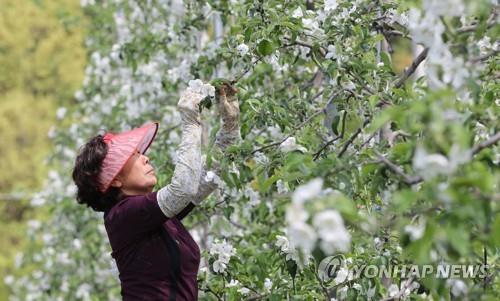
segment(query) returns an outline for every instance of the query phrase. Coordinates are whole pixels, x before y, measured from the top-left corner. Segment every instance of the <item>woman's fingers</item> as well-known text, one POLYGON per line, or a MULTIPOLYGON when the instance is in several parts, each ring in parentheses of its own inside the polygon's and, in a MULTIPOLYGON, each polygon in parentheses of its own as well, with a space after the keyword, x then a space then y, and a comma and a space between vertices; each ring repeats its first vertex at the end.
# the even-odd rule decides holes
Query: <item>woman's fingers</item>
POLYGON ((220 95, 224 95, 229 96, 235 95, 238 91, 234 86, 230 85, 223 83, 225 84, 222 84, 219 90, 220 95))
POLYGON ((181 96, 178 103, 178 107, 180 108, 192 110, 197 110, 197 108, 199 104, 204 97, 201 94, 193 92, 190 88, 187 88, 186 90, 181 93, 181 96))
POLYGON ((182 92, 179 100, 177 106, 179 111, 181 115, 181 119, 185 122, 193 124, 201 124, 201 117, 199 111, 199 104, 204 97, 204 96, 199 93, 195 92, 190 88, 188 88, 182 92))

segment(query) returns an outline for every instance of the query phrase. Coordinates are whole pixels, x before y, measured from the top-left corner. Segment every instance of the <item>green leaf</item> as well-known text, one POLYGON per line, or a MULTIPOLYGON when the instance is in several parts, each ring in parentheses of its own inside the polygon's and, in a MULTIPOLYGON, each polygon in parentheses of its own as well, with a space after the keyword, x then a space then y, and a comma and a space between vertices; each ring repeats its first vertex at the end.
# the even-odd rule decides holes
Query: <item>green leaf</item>
POLYGON ((447 236, 450 243, 453 248, 462 255, 466 255, 469 249, 469 243, 468 232, 454 225, 455 226, 449 226, 446 230, 447 236))
POLYGON ((326 115, 324 121, 324 126, 328 128, 331 134, 333 131, 333 133, 338 136, 339 134, 338 130, 338 126, 340 121, 340 115, 337 108, 337 104, 332 100, 327 104, 326 109, 326 115))
POLYGON ((245 30, 244 38, 244 42, 247 43, 250 41, 251 36, 253 32, 253 28, 254 27, 250 26, 245 30))
POLYGON ((295 278, 297 270, 297 264, 292 260, 287 260, 286 264, 287 268, 287 270, 292 278, 295 278))
POLYGON ((274 48, 272 44, 269 40, 265 39, 258 44, 257 48, 259 53, 264 56, 271 54, 274 50, 274 48))

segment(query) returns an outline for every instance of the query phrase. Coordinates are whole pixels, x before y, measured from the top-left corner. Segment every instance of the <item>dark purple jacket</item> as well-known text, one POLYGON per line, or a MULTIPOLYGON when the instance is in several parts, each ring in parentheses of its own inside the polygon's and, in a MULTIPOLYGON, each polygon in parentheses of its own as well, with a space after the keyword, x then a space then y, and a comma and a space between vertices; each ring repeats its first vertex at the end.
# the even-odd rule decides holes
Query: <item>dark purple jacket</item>
POLYGON ((180 273, 177 284, 176 300, 197 300, 197 276, 200 260, 200 249, 189 233, 180 222, 194 207, 192 203, 188 206, 174 218, 167 218, 159 207, 156 197, 157 191, 143 195, 129 196, 119 201, 110 209, 104 213, 104 223, 112 250, 111 256, 115 259, 119 272, 119 278, 121 282, 121 292, 123 300, 168 300, 172 289, 171 266, 170 255, 161 236, 160 227, 164 227, 173 239, 179 241, 180 261, 180 273))

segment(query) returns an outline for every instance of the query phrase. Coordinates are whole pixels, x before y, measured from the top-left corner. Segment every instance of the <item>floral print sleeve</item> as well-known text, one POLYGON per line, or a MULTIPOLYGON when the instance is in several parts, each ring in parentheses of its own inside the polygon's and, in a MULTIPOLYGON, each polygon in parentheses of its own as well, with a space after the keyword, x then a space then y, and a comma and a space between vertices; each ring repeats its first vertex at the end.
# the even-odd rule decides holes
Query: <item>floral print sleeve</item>
MULTIPOLYGON (((221 127, 217 133, 215 143, 215 148, 211 151, 224 154, 227 147, 241 140, 239 118, 239 106, 237 96, 233 93, 229 93, 225 96, 225 92, 223 95, 218 95, 219 99, 219 109, 222 119, 222 123, 221 127)), ((201 174, 199 180, 198 192, 192 202, 197 205, 213 192, 218 186, 216 179, 221 176, 221 168, 219 162, 215 160, 212 163, 212 170, 207 170, 206 160, 203 160, 201 174)))
POLYGON ((198 189, 198 180, 200 176, 202 163, 201 158, 201 139, 202 129, 200 115, 198 111, 198 105, 203 96, 188 90, 182 94, 178 104, 178 108, 181 114, 182 124, 182 135, 181 142, 177 150, 177 160, 171 182, 166 186, 160 189, 158 192, 157 200, 160 208, 165 215, 170 218, 175 216, 179 213, 192 201, 196 194, 198 189))

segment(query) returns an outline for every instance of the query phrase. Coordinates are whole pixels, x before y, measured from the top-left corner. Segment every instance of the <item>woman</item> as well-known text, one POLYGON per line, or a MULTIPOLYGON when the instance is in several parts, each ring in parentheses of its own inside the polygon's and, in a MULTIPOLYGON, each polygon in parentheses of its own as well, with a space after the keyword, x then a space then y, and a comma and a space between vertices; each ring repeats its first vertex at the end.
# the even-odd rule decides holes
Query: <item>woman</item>
MULTIPOLYGON (((200 260, 200 251, 196 243, 180 221, 216 188, 217 184, 210 180, 214 175, 206 176, 208 172, 201 156, 201 138, 202 130, 200 113, 198 107, 203 96, 188 87, 181 95, 177 107, 181 115, 182 137, 177 152, 177 160, 171 182, 157 191, 152 191, 157 182, 154 169, 145 153, 155 137, 158 129, 158 122, 150 123, 138 128, 118 134, 108 133, 96 136, 82 146, 76 159, 72 175, 78 189, 77 200, 97 211, 104 212, 104 223, 112 250, 111 254, 117 264, 121 286, 121 293, 123 300, 197 300, 197 276, 200 260)), ((216 93, 219 103, 219 110, 222 120, 222 125, 216 136, 216 151, 224 151, 227 146, 240 139, 239 124, 239 107, 235 89, 224 84, 216 93)), ((215 174, 220 174, 219 163, 214 161, 215 174)))

